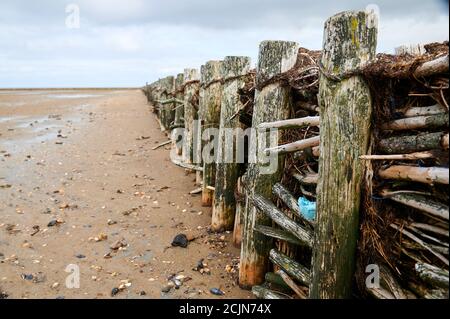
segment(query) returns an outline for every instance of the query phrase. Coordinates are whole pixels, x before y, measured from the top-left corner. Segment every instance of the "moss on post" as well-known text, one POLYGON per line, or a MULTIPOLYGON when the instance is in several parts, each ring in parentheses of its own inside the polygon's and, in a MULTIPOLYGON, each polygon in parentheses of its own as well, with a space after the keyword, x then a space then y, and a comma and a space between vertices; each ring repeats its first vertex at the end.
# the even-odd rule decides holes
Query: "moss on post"
POLYGON ((310 294, 310 298, 323 299, 350 298, 355 264, 355 255, 359 224, 360 190, 364 172, 364 163, 358 157, 366 154, 369 139, 372 105, 369 87, 360 76, 344 76, 375 58, 377 31, 377 16, 372 12, 343 12, 328 19, 325 24, 324 41, 321 61, 324 71, 320 77, 319 99, 320 109, 320 150, 317 207, 317 214, 310 294), (343 80, 330 79, 329 75, 343 77, 343 80))
MULTIPOLYGON (((272 241, 264 235, 254 231, 254 225, 271 225, 271 219, 259 210, 247 199, 246 207, 243 216, 243 234, 241 246, 241 255, 239 277, 239 283, 242 288, 247 288, 264 282, 264 275, 267 270, 269 251, 272 245, 272 241)), ((279 82, 274 82, 256 90, 253 112, 252 125, 255 129, 260 123, 288 119, 292 104, 290 87, 282 86, 279 82)), ((264 138, 268 140, 268 132, 258 132, 258 134, 252 134, 250 142, 250 159, 256 154, 257 160, 250 161, 246 175, 246 191, 248 195, 259 194, 268 199, 272 199, 272 188, 275 183, 280 181, 283 170, 284 160, 283 156, 278 156, 276 161, 277 167, 269 175, 261 161, 264 155, 258 142, 264 138)), ((256 83, 258 87, 275 76, 292 68, 296 62, 299 47, 297 43, 282 41, 265 41, 260 44, 256 83)))
POLYGON ((237 116, 233 117, 243 106, 239 98, 238 90, 242 88, 245 84, 245 75, 250 71, 250 57, 226 56, 223 62, 223 72, 222 77, 224 82, 221 99, 220 124, 219 129, 219 137, 217 155, 216 174, 213 211, 212 216, 212 229, 215 231, 233 230, 236 207, 235 190, 239 173, 239 164, 234 156, 234 150, 237 150, 237 136, 230 136, 231 130, 235 130, 242 127, 237 116))

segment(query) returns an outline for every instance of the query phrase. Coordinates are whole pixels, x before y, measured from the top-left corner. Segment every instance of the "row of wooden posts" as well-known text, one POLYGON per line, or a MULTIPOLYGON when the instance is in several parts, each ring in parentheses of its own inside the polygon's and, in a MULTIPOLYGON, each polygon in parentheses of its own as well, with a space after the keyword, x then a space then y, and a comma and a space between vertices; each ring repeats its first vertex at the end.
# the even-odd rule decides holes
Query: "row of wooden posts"
MULTIPOLYGON (((355 254, 359 228, 360 188, 366 167, 360 157, 366 155, 371 130, 372 102, 371 93, 365 79, 356 72, 376 57, 377 17, 373 12, 358 12, 348 11, 333 16, 326 21, 320 65, 319 100, 320 116, 295 119, 291 119, 292 100, 290 88, 275 79, 295 66, 300 44, 286 41, 264 41, 260 44, 256 72, 252 71, 250 57, 228 56, 221 61, 208 61, 201 68, 200 73, 195 69, 186 69, 175 77, 169 76, 146 86, 144 92, 155 108, 162 129, 172 135, 174 152, 180 157, 173 160, 175 164, 195 170, 201 187, 203 206, 212 206, 211 228, 215 231, 233 230, 233 242, 241 247, 239 283, 242 288, 252 288, 257 296, 269 298, 278 296, 259 285, 267 279, 269 261, 280 267, 279 274, 292 289, 298 289, 292 278, 298 283, 309 288, 309 298, 349 298, 352 294, 352 280, 355 268, 355 254), (289 128, 320 125, 320 136, 269 149, 278 156, 278 167, 272 174, 263 174, 261 162, 248 163, 246 171, 242 176, 243 164, 223 162, 224 151, 241 147, 235 140, 228 140, 223 131, 227 128, 244 128, 236 115, 246 106, 241 102, 239 91, 254 78, 256 88, 253 108, 252 127, 258 129, 258 134, 270 134, 263 129, 272 128, 285 129, 289 128), (301 150, 307 147, 315 147, 314 151, 319 155, 319 175, 313 177, 317 187, 317 219, 311 222, 303 217, 293 196, 279 182, 284 169, 283 154, 301 150), (302 265, 272 247, 274 237, 312 250, 312 265, 302 265), (212 126, 219 129, 215 163, 199 163, 202 139, 194 139, 212 126), (297 220, 290 218, 273 204, 274 198, 281 198, 294 214, 297 220), (176 141, 181 129, 185 130, 183 147, 176 141), (242 195, 245 201, 238 201, 235 195, 242 195), (199 120, 201 125, 194 127, 195 120, 199 120), (280 228, 272 228, 273 221, 280 228)), ((250 135, 249 147, 255 147, 257 135, 250 135)))

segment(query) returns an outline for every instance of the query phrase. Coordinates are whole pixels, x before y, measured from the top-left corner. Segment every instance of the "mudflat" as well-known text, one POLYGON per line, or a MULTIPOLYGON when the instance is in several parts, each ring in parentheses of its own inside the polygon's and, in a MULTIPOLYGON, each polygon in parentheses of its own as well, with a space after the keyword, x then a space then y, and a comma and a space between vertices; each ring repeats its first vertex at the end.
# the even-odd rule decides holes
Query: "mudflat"
POLYGON ((162 132, 141 91, 113 89, 79 90, 0 90, 0 291, 10 298, 252 298, 249 291, 241 290, 236 284, 239 250, 230 243, 231 233, 215 234, 208 232, 211 215, 211 208, 201 207, 199 195, 189 195, 195 187, 195 174, 173 165, 169 157, 170 144, 152 151, 152 147, 169 139, 162 132), (182 232, 192 239, 186 248, 170 246, 173 238, 182 232), (213 287, 225 292, 223 296, 213 295, 210 291, 213 287), (79 269, 79 288, 74 278, 74 269, 79 269))

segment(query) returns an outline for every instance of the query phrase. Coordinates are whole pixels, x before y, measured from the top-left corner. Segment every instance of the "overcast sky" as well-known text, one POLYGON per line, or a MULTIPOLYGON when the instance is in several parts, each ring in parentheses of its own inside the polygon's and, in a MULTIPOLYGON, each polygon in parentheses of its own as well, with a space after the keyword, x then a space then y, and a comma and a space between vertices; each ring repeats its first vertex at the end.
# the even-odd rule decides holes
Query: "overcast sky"
POLYGON ((198 67, 207 60, 220 59, 227 55, 249 55, 255 64, 259 42, 263 40, 292 40, 309 49, 320 49, 322 44, 323 24, 329 16, 344 10, 364 10, 368 4, 376 4, 380 10, 378 52, 393 52, 394 47, 402 44, 423 43, 448 40, 448 0, 390 0, 370 1, 350 0, 346 1, 318 0, 169 0, 149 0, 0 0, 0 87, 101 87, 140 86, 157 78, 182 72, 185 67, 198 67), (74 11, 66 12, 66 5, 74 3, 80 10, 80 28, 70 28, 74 11))

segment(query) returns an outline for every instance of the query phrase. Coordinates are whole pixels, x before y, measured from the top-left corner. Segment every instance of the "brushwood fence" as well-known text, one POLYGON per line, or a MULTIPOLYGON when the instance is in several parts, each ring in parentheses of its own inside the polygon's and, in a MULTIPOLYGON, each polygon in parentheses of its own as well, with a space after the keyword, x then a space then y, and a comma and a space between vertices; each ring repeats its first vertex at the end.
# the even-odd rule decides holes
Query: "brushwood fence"
POLYGON ((349 298, 353 296, 393 299, 426 298, 448 298, 449 199, 448 129, 449 65, 448 42, 398 47, 394 55, 376 54, 377 18, 373 12, 347 11, 331 17, 325 23, 322 51, 308 50, 288 41, 265 41, 260 44, 257 68, 252 70, 250 57, 228 56, 221 61, 208 61, 198 70, 189 68, 176 76, 169 76, 147 85, 143 89, 163 130, 171 136, 175 164, 196 172, 203 206, 212 206, 211 230, 216 231, 233 231, 233 243, 241 249, 239 273, 239 286, 249 289, 259 298, 349 298), (212 154, 206 161, 204 147, 216 136, 212 154), (268 169, 265 155, 270 157, 272 166, 268 169), (239 134, 229 137, 230 128, 239 134), (257 153, 260 144, 268 146, 257 153), (235 151, 228 159, 230 149, 235 151))

